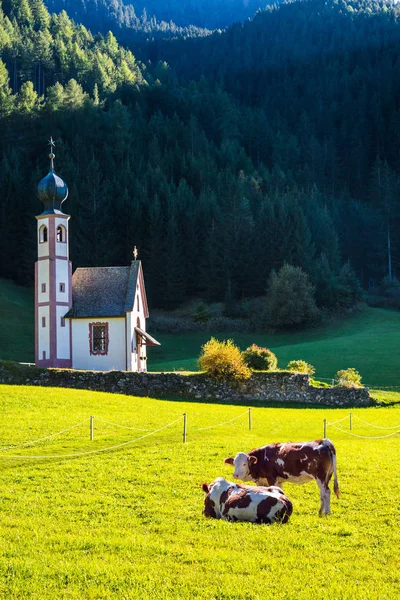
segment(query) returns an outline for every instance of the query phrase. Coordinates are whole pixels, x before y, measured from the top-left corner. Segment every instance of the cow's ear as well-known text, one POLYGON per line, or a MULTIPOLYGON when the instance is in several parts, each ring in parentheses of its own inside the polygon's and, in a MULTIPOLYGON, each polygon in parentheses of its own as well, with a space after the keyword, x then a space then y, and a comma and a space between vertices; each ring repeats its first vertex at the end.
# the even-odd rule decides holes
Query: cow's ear
POLYGON ((230 458, 226 458, 224 461, 225 464, 233 465, 234 463, 234 458, 232 457, 228 457, 230 458))
POLYGON ((208 484, 204 482, 201 487, 202 487, 203 492, 207 494, 209 493, 209 489, 208 484))
POLYGON ((249 456, 249 462, 250 466, 251 464, 255 464, 259 461, 258 460, 256 456, 249 456))

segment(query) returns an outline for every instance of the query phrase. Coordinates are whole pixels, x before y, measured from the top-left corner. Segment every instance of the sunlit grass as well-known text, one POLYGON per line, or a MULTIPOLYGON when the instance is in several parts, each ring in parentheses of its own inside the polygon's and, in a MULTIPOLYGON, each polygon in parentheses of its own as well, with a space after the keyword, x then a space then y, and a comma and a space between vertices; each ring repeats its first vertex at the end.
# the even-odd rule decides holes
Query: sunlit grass
MULTIPOLYGON (((322 436, 324 417, 331 423, 349 414, 349 409, 252 408, 253 431, 249 431, 246 407, 241 406, 163 401, 110 394, 50 388, 0 386, 0 446, 7 446, 46 436, 86 419, 81 426, 31 447, 1 451, 0 598, 68 598, 215 598, 358 599, 397 598, 400 581, 399 541, 400 449, 399 436, 375 441, 349 436, 349 418, 336 425, 342 432, 328 426, 328 435, 336 444, 341 499, 332 498, 332 515, 324 520, 318 517, 319 496, 315 484, 302 486, 286 485, 285 490, 295 507, 288 526, 263 526, 207 520, 202 516, 203 496, 200 485, 221 475, 230 478, 232 469, 222 463, 225 456, 273 441, 314 439, 322 436), (72 459, 5 459, 4 455, 47 456, 97 450, 145 436, 149 432, 119 428, 118 424, 154 431, 177 419, 173 426, 118 450, 72 459), (187 444, 182 443, 184 411, 188 416, 187 444), (94 441, 89 440, 89 415, 95 416, 94 441), (243 417, 219 427, 203 429, 230 420, 243 413, 243 417)), ((364 424, 356 418, 387 428, 400 424, 400 409, 392 408, 353 409, 353 434, 373 436, 389 433, 364 424)))

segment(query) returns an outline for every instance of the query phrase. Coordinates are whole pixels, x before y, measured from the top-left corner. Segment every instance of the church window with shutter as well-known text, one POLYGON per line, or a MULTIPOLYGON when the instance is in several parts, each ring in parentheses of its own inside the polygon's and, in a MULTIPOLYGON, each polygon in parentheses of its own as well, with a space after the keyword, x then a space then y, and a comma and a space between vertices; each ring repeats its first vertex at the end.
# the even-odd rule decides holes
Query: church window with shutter
POLYGON ((109 332, 108 323, 101 323, 89 323, 89 335, 90 355, 108 355, 109 336, 109 332))

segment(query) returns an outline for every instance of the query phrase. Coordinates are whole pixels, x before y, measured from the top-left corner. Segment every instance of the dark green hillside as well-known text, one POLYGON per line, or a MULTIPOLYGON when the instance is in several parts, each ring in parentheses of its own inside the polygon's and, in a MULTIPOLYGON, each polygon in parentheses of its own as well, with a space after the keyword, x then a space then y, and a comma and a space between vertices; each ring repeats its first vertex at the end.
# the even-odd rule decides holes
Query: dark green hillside
POLYGON ((385 275, 394 276, 399 268, 400 194, 398 151, 400 42, 396 6, 363 2, 294 3, 270 9, 249 22, 206 39, 178 41, 159 46, 160 57, 167 56, 171 62, 140 62, 110 34, 103 37, 70 20, 65 12, 51 16, 40 0, 5 0, 0 15, 0 228, 1 276, 26 284, 31 283, 36 252, 34 217, 40 210, 34 187, 48 169, 45 144, 50 134, 56 139, 56 169, 69 185, 70 195, 64 207, 71 215, 71 256, 74 266, 128 264, 135 244, 145 265, 147 287, 151 306, 173 308, 192 296, 225 302, 231 312, 241 299, 264 295, 271 272, 288 263, 305 271, 314 288, 318 309, 343 310, 361 297, 349 261, 364 287, 379 283, 385 275))
POLYGON ((0 280, 0 359, 5 360, 13 360, 23 362, 32 362, 34 359, 34 312, 33 289, 20 287, 8 281, 0 280))
POLYGON ((156 36, 168 37, 172 35, 195 35, 206 29, 224 28, 234 22, 241 21, 252 17, 258 9, 263 8, 271 2, 266 0, 95 0, 46 0, 46 4, 50 11, 58 12, 64 9, 73 18, 95 31, 105 32, 105 26, 113 30, 117 29, 125 36, 146 32, 156 36))
POLYGON ((119 41, 130 43, 136 43, 157 39, 168 39, 178 37, 186 37, 207 35, 211 32, 205 27, 196 27, 191 20, 181 19, 178 26, 174 21, 175 11, 171 10, 156 17, 153 12, 146 11, 144 6, 138 6, 136 2, 131 3, 119 0, 64 0, 44 0, 49 11, 58 13, 65 10, 70 17, 89 28, 94 33, 98 32, 105 34, 110 31, 117 35, 119 41))
POLYGON ((342 251, 350 258, 365 286, 377 278, 386 258, 386 272, 400 269, 400 187, 399 183, 400 165, 398 149, 400 130, 400 5, 391 2, 315 0, 311 2, 292 2, 260 12, 252 21, 235 25, 224 32, 205 39, 154 45, 152 59, 163 57, 180 76, 188 80, 214 79, 234 97, 249 117, 245 131, 231 112, 231 130, 241 137, 245 150, 257 166, 264 164, 272 175, 269 185, 281 187, 296 185, 309 186, 332 199, 337 227, 342 230, 342 251), (390 266, 384 248, 390 238, 390 266))

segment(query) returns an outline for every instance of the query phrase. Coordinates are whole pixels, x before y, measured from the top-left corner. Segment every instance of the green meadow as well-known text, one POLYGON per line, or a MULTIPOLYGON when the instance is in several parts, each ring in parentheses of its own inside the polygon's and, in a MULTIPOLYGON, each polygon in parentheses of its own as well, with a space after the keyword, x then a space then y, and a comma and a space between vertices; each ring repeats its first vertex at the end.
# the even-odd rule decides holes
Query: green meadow
POLYGON ((197 361, 201 346, 213 335, 220 340, 231 338, 243 350, 253 343, 270 348, 278 356, 278 366, 283 369, 290 360, 302 359, 316 366, 316 378, 332 379, 338 370, 354 367, 361 373, 364 383, 372 387, 381 387, 400 386, 399 354, 400 338, 400 312, 375 308, 366 308, 365 310, 323 326, 297 332, 268 334, 260 332, 250 333, 213 333, 201 332, 175 335, 171 334, 156 334, 157 339, 161 342, 161 346, 149 349, 148 369, 153 371, 174 370, 192 371, 197 369, 197 361))
MULTIPOLYGON (((254 343, 272 349, 278 357, 280 368, 284 368, 290 360, 303 359, 317 367, 316 378, 331 380, 339 369, 354 367, 361 373, 364 383, 371 387, 396 387, 400 390, 399 352, 400 336, 400 312, 374 308, 367 308, 362 311, 323 326, 297 332, 268 334, 264 332, 238 333, 199 332, 184 334, 153 334, 163 345, 148 349, 148 367, 150 371, 172 371, 176 370, 191 371, 197 370, 197 360, 203 344, 213 335, 221 340, 231 338, 243 349, 254 343)), ((22 362, 34 362, 34 322, 32 289, 20 287, 11 282, 0 279, 0 360, 10 360, 22 362)))
MULTIPOLYGON (((0 458, 1 463, 0 524, 0 598, 5 599, 130 599, 135 598, 180 599, 284 599, 297 600, 398 599, 400 586, 400 507, 400 435, 377 440, 349 435, 349 409, 277 408, 252 407, 253 429, 249 430, 247 408, 240 406, 157 400, 77 390, 2 385, 0 389, 0 458), (289 524, 269 526, 209 520, 202 516, 204 494, 200 487, 203 481, 209 482, 222 475, 229 479, 233 470, 222 462, 226 456, 274 441, 314 439, 322 436, 324 417, 330 423, 345 418, 334 427, 328 425, 328 434, 337 448, 340 500, 332 494, 332 515, 320 519, 317 486, 313 483, 301 486, 287 484, 284 489, 295 505, 289 524), (187 413, 187 444, 183 444, 183 413, 187 413), (89 439, 89 416, 94 415, 94 440, 89 439), (30 440, 42 440, 26 446, 30 440)), ((395 406, 353 410, 353 434, 360 436, 381 436, 395 432, 400 424, 400 408, 395 406)))

